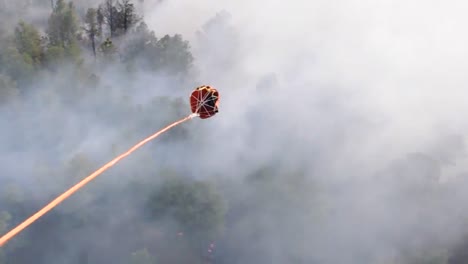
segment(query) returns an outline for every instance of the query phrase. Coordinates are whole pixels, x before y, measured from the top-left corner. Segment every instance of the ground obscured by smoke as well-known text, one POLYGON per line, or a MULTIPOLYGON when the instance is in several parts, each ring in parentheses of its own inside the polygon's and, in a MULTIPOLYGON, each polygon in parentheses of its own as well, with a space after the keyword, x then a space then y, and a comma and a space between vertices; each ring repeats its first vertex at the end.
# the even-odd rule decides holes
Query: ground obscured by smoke
POLYGON ((238 184, 236 191, 232 190, 233 208, 244 205, 253 210, 239 214, 232 223, 227 244, 235 248, 231 263, 333 263, 375 263, 382 261, 411 262, 444 261, 445 251, 464 236, 464 200, 460 183, 466 174, 464 100, 467 80, 464 76, 467 38, 462 35, 465 19, 460 12, 467 5, 462 2, 443 3, 439 1, 421 2, 358 2, 294 1, 287 4, 279 1, 256 1, 249 3, 211 1, 199 2, 187 13, 180 7, 192 5, 186 1, 168 1, 155 8, 154 26, 164 21, 176 31, 191 34, 214 12, 225 9, 228 13, 211 28, 211 41, 195 44, 197 61, 204 77, 222 90, 222 113, 206 126, 219 143, 207 154, 221 161, 206 167, 206 172, 212 171, 232 177, 238 184), (311 187, 265 193, 262 186, 253 185, 242 177, 267 164, 276 164, 278 176, 270 179, 279 189, 296 179, 290 175, 293 168, 301 168, 311 187), (260 89, 255 85, 272 72, 277 80, 275 85, 268 84, 260 89), (174 13, 189 18, 190 23, 178 23, 170 16, 174 13), (327 208, 320 218, 311 213, 323 207, 327 208), (284 202, 296 196, 302 197, 294 201, 284 202))
MULTIPOLYGON (((319 1, 202 1, 170 0, 143 2, 144 17, 157 35, 180 33, 190 41, 198 76, 189 82, 180 83, 165 76, 155 76, 146 72, 128 76, 119 68, 101 74, 99 86, 71 104, 54 98, 54 93, 30 96, 30 102, 10 119, 7 112, 2 113, 2 178, 23 183, 31 183, 32 197, 40 199, 37 206, 130 146, 138 139, 187 114, 151 100, 158 96, 179 96, 185 100, 192 88, 200 84, 211 84, 221 92, 220 113, 212 119, 191 121, 183 128, 188 130, 189 139, 181 142, 159 140, 119 165, 57 211, 80 210, 96 201, 86 199, 87 194, 141 181, 157 185, 159 180, 147 178, 147 172, 171 166, 193 178, 215 181, 229 205, 224 235, 219 240, 216 263, 430 263, 444 263, 466 234, 466 176, 465 135, 467 126, 465 96, 468 38, 463 35, 466 19, 462 11, 468 7, 465 2, 419 1, 353 1, 341 2, 319 1), (71 159, 78 153, 86 153, 91 160, 82 162, 89 165, 71 178, 57 171, 57 183, 38 180, 38 163, 52 169, 55 163, 71 159), (138 124, 150 124, 137 134, 131 129, 138 124), (139 108, 152 112, 141 117, 139 108)), ((110 236, 125 224, 138 226, 137 231, 146 230, 142 214, 143 194, 128 191, 121 196, 114 188, 99 208, 88 209, 89 223, 77 234, 66 234, 58 244, 77 239, 84 245, 91 239, 98 244, 103 256, 115 254, 133 244, 140 234, 124 229, 125 235, 110 236)), ((59 91, 68 84, 68 72, 64 70, 51 80, 38 80, 32 87, 38 91, 59 91)), ((50 255, 49 263, 64 263, 78 252, 72 250, 50 255)))

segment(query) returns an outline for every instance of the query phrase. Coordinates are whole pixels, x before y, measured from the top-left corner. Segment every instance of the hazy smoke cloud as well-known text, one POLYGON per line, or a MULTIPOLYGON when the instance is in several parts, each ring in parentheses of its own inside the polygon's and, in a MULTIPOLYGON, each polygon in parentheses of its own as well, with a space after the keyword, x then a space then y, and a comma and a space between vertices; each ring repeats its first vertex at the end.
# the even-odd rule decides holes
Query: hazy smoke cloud
MULTIPOLYGON (((464 2, 417 1, 409 3, 401 1, 360 2, 296 1, 291 2, 269 1, 239 2, 205 1, 194 4, 187 1, 168 1, 155 7, 151 25, 169 24, 165 29, 190 36, 208 21, 219 21, 205 30, 211 38, 200 39, 193 35, 198 65, 206 82, 211 82, 222 91, 222 112, 218 117, 203 124, 218 142, 206 155, 216 158, 218 164, 206 166, 206 173, 215 172, 233 177, 240 184, 232 199, 260 205, 252 206, 255 210, 236 217, 233 223, 228 244, 235 248, 231 263, 332 263, 377 263, 380 259, 429 258, 456 242, 464 232, 460 214, 465 199, 453 193, 466 168, 464 150, 466 123, 462 114, 466 109, 464 98, 467 38, 462 35, 465 19, 461 11, 467 6, 464 2), (259 167, 274 162, 278 167, 277 189, 295 179, 290 176, 292 168, 303 168, 315 189, 303 188, 283 193, 279 190, 268 195, 258 186, 242 182, 242 176, 259 167), (273 71, 276 82, 257 87, 273 71), (301 196, 296 202, 283 202, 291 197, 301 196), (218 10, 224 18, 210 19, 218 10), (188 23, 180 22, 179 16, 187 18, 188 23), (322 212, 319 218, 314 211, 322 212)), ((203 165, 206 158, 202 154, 196 161, 203 165)))
MULTIPOLYGON (((53 98, 53 94, 31 95, 29 107, 14 115, 14 123, 2 112, 3 141, 2 148, 3 178, 31 183, 32 195, 44 199, 61 191, 118 153, 133 143, 183 114, 162 107, 147 117, 154 118, 146 131, 130 132, 133 124, 141 122, 137 105, 148 107, 155 96, 165 95, 174 88, 177 95, 186 100, 191 89, 199 84, 211 84, 221 92, 220 113, 212 119, 191 121, 186 127, 190 132, 190 141, 178 143, 158 141, 124 162, 59 210, 83 209, 78 204, 91 204, 85 193, 140 181, 159 182, 139 176, 148 171, 174 166, 193 177, 211 179, 218 183, 230 206, 225 235, 220 241, 219 254, 224 263, 384 263, 413 260, 425 263, 447 249, 452 249, 465 235, 467 173, 465 152, 467 63, 466 2, 418 1, 208 1, 167 0, 142 2, 140 8, 149 26, 158 35, 181 33, 191 44, 198 76, 192 83, 181 84, 167 76, 155 76, 150 73, 137 73, 129 81, 119 68, 100 74, 101 89, 90 93, 72 106, 53 98), (51 167, 82 152, 92 157, 87 170, 70 178, 59 173, 57 183, 37 183, 37 164, 49 159, 51 167), (267 183, 247 177, 266 167, 267 183), (103 114, 96 118, 92 110, 99 110, 103 114)), ((114 254, 135 240, 131 232, 125 242, 105 237, 131 221, 143 227, 141 211, 143 198, 109 192, 112 202, 103 203, 108 207, 89 210, 90 223, 78 234, 66 234, 64 240, 80 239, 84 244, 92 237, 104 254, 114 254)), ((58 91, 68 83, 65 69, 61 78, 45 79, 36 83, 33 89, 52 87, 58 91)), ((63 252, 63 258, 51 263, 63 263, 76 252, 63 252)), ((44 10, 31 13, 31 19, 44 10)))

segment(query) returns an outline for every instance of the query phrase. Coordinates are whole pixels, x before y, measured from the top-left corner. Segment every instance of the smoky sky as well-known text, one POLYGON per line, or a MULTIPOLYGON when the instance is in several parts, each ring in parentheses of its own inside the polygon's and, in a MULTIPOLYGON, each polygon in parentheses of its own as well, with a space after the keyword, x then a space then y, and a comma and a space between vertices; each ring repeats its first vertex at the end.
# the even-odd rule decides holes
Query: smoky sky
MULTIPOLYGON (((4 110, 2 160, 5 178, 30 186, 33 197, 50 197, 84 176, 138 140, 186 113, 155 107, 152 126, 131 135, 127 120, 138 116, 137 105, 150 105, 157 96, 173 96, 187 99, 192 88, 200 84, 214 85, 220 92, 220 113, 209 120, 194 119, 183 127, 189 131, 189 139, 182 142, 163 141, 150 144, 96 182, 87 192, 108 190, 107 185, 126 185, 134 181, 153 182, 158 180, 147 178, 144 172, 174 166, 191 177, 216 181, 231 209, 219 250, 226 263, 377 263, 431 257, 438 252, 453 248, 465 235, 467 173, 465 157, 467 61, 465 26, 468 21, 464 14, 468 4, 463 1, 260 1, 208 1, 167 0, 163 1, 144 1, 138 5, 149 27, 159 36, 178 33, 189 40, 195 59, 196 77, 182 84, 168 77, 140 71, 127 83, 121 69, 113 68, 99 74, 102 88, 77 101, 77 107, 71 107, 49 94, 33 93, 28 97, 30 104, 14 115, 13 125, 6 119, 12 114, 4 110), (88 168, 69 179, 61 174, 58 183, 45 184, 51 177, 36 179, 37 163, 43 164, 47 159, 49 168, 78 154, 85 153, 91 157, 88 168), (247 177, 268 166, 272 180, 266 185, 252 183, 247 177), (94 116, 92 110, 107 108, 111 121, 94 116), (164 89, 177 86, 173 94, 164 89), (12 165, 20 159, 22 166, 12 165)), ((116 231, 123 223, 143 221, 139 205, 143 199, 135 195, 119 196, 111 192, 118 202, 106 204, 105 212, 115 212, 127 204, 126 214, 103 227, 101 221, 91 222, 86 232, 71 234, 84 243, 90 237, 98 240, 104 252, 111 254, 127 245, 122 241, 113 250, 107 249, 112 242, 98 235, 99 230, 116 231)), ((64 69, 61 78, 43 77, 33 86, 61 88, 74 69, 64 69)), ((86 199, 85 192, 69 202, 75 211, 93 202, 86 199)), ((65 259, 73 253, 71 249, 61 255, 65 259)), ((73 210, 64 205, 57 210, 73 210)), ((32 11, 31 20, 37 19, 32 11)))
POLYGON ((231 226, 230 234, 236 237, 228 244, 234 248, 244 245, 241 255, 232 256, 232 263, 302 263, 375 263, 379 261, 417 258, 430 250, 441 251, 452 246, 463 236, 463 180, 465 172, 465 100, 466 38, 463 33, 465 3, 461 1, 446 2, 438 1, 269 1, 205 1, 194 3, 187 1, 167 1, 157 5, 145 4, 155 13, 147 18, 156 29, 183 33, 191 39, 200 40, 199 29, 206 23, 209 36, 193 45, 203 81, 211 83, 220 89, 222 110, 219 116, 202 125, 219 141, 206 155, 222 160, 217 164, 204 165, 205 154, 195 159, 206 173, 213 172, 233 178, 240 183, 234 201, 244 201, 240 197, 250 197, 252 203, 260 199, 264 202, 257 211, 243 214, 231 226), (264 200, 258 187, 242 182, 242 176, 259 167, 272 162, 279 165, 278 188, 288 183, 292 168, 303 168, 312 183, 309 188, 273 193, 264 200), (282 196, 300 195, 301 200, 288 204, 282 196), (180 22, 179 16, 186 17, 189 23, 180 22), (164 22, 169 26, 156 28, 164 22), (206 22, 216 12, 218 16, 206 22))

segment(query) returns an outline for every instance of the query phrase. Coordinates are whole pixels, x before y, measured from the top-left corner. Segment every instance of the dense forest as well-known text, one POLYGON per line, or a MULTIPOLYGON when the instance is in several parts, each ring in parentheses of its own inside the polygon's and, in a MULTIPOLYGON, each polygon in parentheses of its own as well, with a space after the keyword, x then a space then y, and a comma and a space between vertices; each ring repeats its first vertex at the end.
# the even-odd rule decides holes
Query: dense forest
MULTIPOLYGON (((350 109, 317 99, 318 111, 299 104, 292 106, 298 95, 284 100, 276 74, 268 74, 255 80, 252 89, 259 98, 254 99, 243 91, 236 93, 243 99, 222 101, 219 117, 205 122, 192 122, 173 129, 110 170, 35 223, 0 249, 0 264, 74 264, 249 263, 292 263, 454 264, 468 261, 466 250, 467 221, 466 207, 465 171, 456 179, 440 182, 444 172, 465 150, 460 135, 444 136, 436 140, 432 149, 408 154, 372 169, 352 158, 357 150, 348 150, 348 146, 361 147, 369 130, 350 109), (312 140, 300 119, 294 117, 307 110, 305 116, 314 123, 312 140), (228 115, 234 125, 226 125, 228 115), (223 102, 230 102, 230 107, 223 108, 223 102), (289 103, 288 109, 277 107, 289 103), (268 97, 268 93, 282 96, 268 97), (241 109, 230 112, 223 109, 241 109)), ((199 75, 200 56, 212 54, 206 63, 213 72, 228 72, 236 68, 235 61, 240 56, 235 31, 228 23, 227 14, 222 12, 208 18, 196 36, 203 49, 195 56, 190 42, 180 34, 158 36, 147 24, 139 6, 145 1, 117 0, 84 1, 46 0, 0 1, 0 125, 0 235, 5 233, 78 181, 144 137, 188 113, 188 93, 199 84, 207 84, 199 75)), ((244 82, 242 78, 228 77, 229 83, 244 82)), ((220 98, 228 92, 224 86, 220 98)))
MULTIPOLYGON (((20 20, 10 28, 4 25, 0 37, 0 80, 2 120, 8 139, 3 142, 3 150, 19 153, 10 171, 3 171, 1 180, 1 218, 0 231, 4 233, 90 172, 137 140, 187 112, 187 94, 196 84, 188 85, 188 80, 193 80, 192 69, 193 58, 189 44, 181 35, 157 37, 148 27, 131 0, 117 1, 107 0, 86 9, 82 1, 78 9, 73 2, 59 0, 50 2, 49 16, 34 21, 20 20), (137 90, 140 86, 157 85, 140 81, 134 76, 140 73, 163 77, 168 87, 157 96, 146 95, 153 101, 149 103, 134 103, 132 94, 145 94, 137 90), (99 150, 76 151, 76 146, 93 128, 92 123, 99 123, 102 129, 111 127, 120 133, 114 138, 108 131, 99 135, 112 138, 108 145, 98 144, 99 150), (29 157, 28 153, 43 153, 36 157, 29 157), (70 150, 71 156, 57 156, 65 153, 70 150), (186 89, 176 90, 185 85, 186 89)), ((72 198, 62 207, 46 216, 16 238, 1 251, 0 263, 185 263, 196 263, 213 257, 208 250, 214 250, 214 242, 223 226, 226 208, 223 198, 211 182, 185 177, 170 167, 164 168, 165 163, 153 164, 151 153, 140 155, 139 169, 122 169, 112 172, 116 178, 109 183, 99 182, 72 198), (117 180, 121 176, 127 178, 122 184, 117 180), (97 234, 99 229, 108 231, 97 234)), ((188 139, 187 128, 181 127, 162 139, 160 143, 168 145, 188 139)), ((11 16, 12 3, 2 3, 3 16, 11 16)), ((42 7, 43 1, 30 1, 22 4, 42 7)), ((159 154, 169 153, 167 149, 159 154)))

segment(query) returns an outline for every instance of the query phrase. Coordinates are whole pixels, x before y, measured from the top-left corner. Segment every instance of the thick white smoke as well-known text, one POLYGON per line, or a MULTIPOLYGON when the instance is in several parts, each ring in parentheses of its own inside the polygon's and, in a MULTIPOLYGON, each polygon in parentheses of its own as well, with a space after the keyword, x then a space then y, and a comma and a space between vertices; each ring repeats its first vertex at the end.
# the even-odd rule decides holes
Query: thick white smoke
MULTIPOLYGON (((452 249, 465 234, 466 168, 465 146, 467 122, 464 113, 468 110, 465 101, 468 80, 465 73, 468 65, 467 37, 464 33, 468 19, 464 13, 468 5, 465 1, 298 1, 275 1, 155 0, 142 2, 140 8, 150 28, 159 36, 179 33, 190 41, 199 75, 190 87, 177 88, 177 94, 189 93, 192 88, 201 83, 215 86, 221 92, 220 113, 212 119, 192 121, 186 126, 190 131, 190 141, 176 144, 156 143, 113 171, 119 180, 106 179, 98 182, 99 189, 108 184, 127 185, 129 175, 142 175, 144 171, 166 166, 174 166, 196 177, 217 181, 231 207, 226 232, 220 250, 225 263, 383 263, 414 260, 424 263, 442 256, 445 249, 452 249), (265 183, 248 177, 267 166, 265 183), (144 168, 138 167, 143 159, 155 163, 144 168)), ((50 118, 42 118, 40 130, 46 135, 50 128, 62 129, 63 135, 52 134, 50 141, 60 140, 60 154, 90 152, 100 161, 110 159, 112 142, 121 150, 134 142, 115 131, 125 128, 125 118, 135 118, 132 105, 122 110, 108 98, 121 98, 127 91, 121 69, 112 69, 100 77, 109 89, 81 102, 83 108, 90 105, 97 107, 104 101, 111 111, 122 111, 121 117, 104 123, 76 110, 50 112, 68 122, 57 124, 50 118)), ((132 81, 131 104, 149 105, 151 97, 168 94, 164 88, 175 83, 162 77, 140 72, 132 81)), ((120 220, 114 220, 106 227, 112 231, 128 220, 141 221, 137 207, 120 220)), ((141 197, 118 198, 118 207, 134 198, 137 205, 141 197)), ((155 112, 154 117, 162 126, 168 119, 155 112)), ((24 158, 26 163, 40 152, 36 149, 24 158)), ((85 242, 98 226, 80 237, 85 242)), ((160 127, 152 127, 137 134, 143 136, 160 127)), ((24 112, 24 122, 36 119, 24 112)), ((104 247, 112 242, 97 238, 104 247)), ((63 85, 41 82, 37 88, 49 85, 63 85)), ((21 129, 37 127, 16 127, 10 135, 21 129)), ((16 158, 17 153, 6 156, 5 160, 16 158)), ((67 184, 58 185, 48 196, 67 184)), ((30 112, 35 112, 42 107, 31 107, 30 112)))

